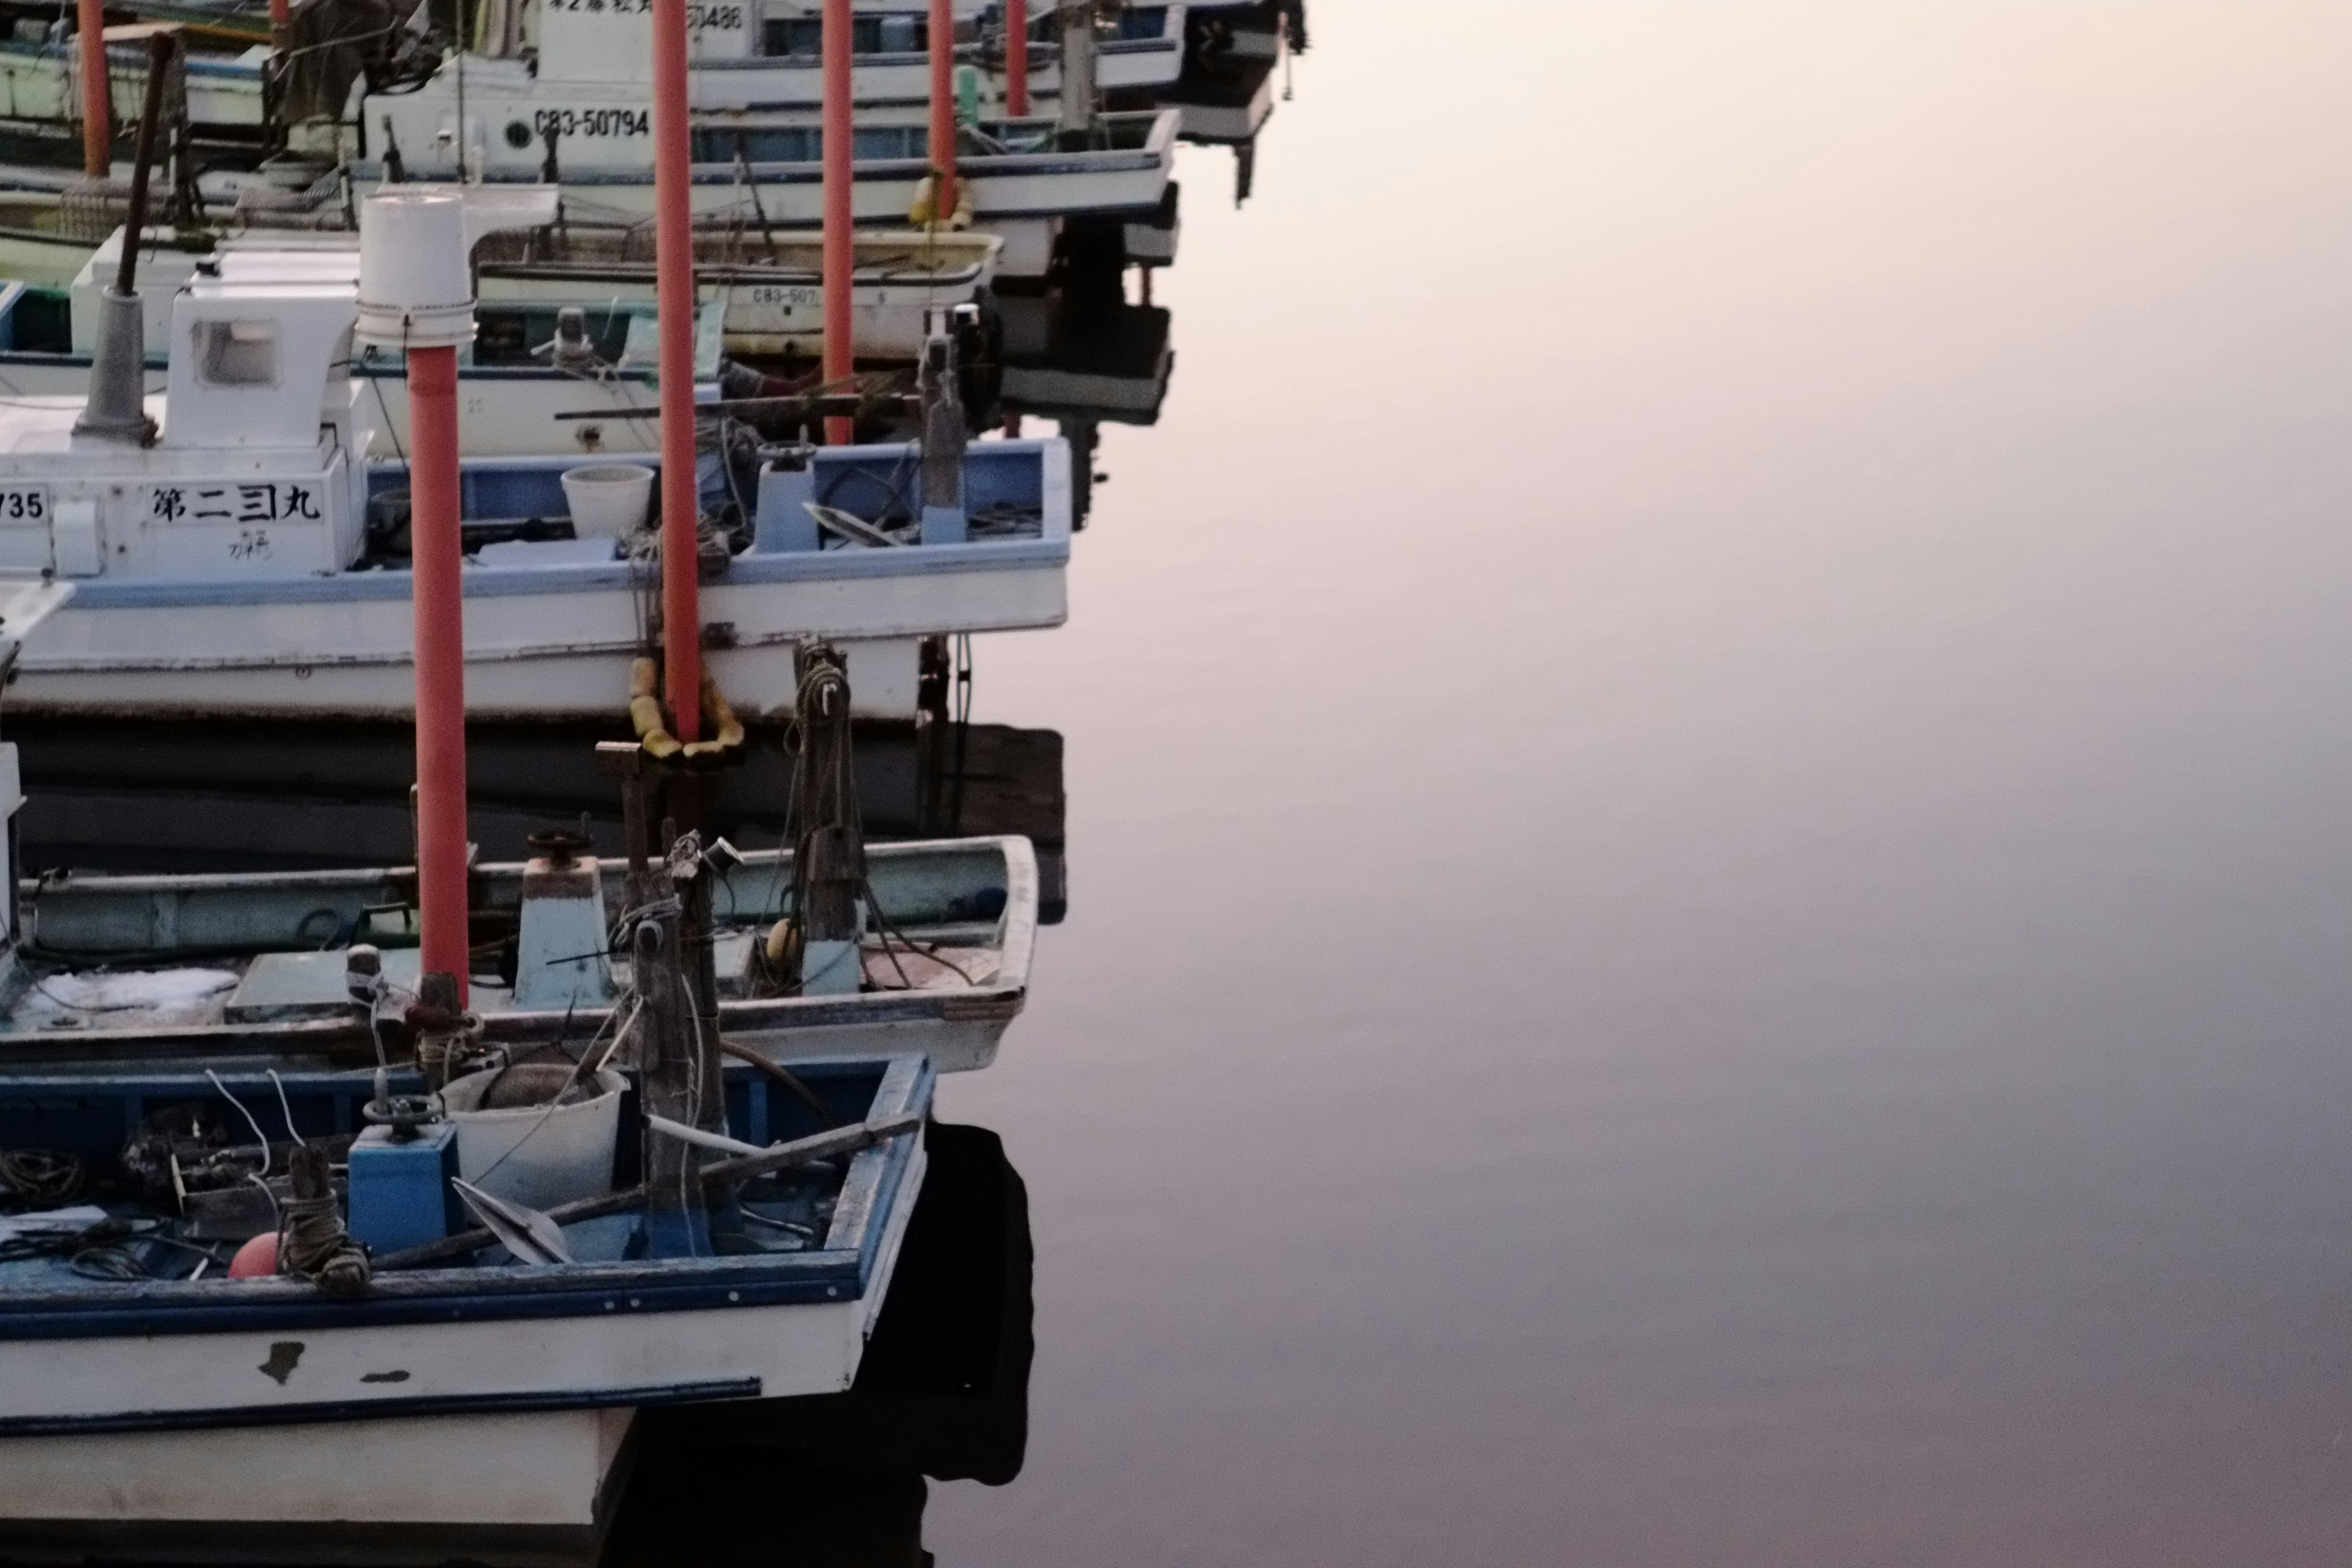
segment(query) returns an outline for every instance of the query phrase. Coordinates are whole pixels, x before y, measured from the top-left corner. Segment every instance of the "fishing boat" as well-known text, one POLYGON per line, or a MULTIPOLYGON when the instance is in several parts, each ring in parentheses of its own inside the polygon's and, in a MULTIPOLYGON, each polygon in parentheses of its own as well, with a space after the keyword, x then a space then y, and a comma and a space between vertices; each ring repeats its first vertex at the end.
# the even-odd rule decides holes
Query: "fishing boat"
MULTIPOLYGON (((348 375, 355 310, 350 285, 197 278, 174 296, 166 395, 116 418, 156 421, 153 444, 79 444, 83 400, 29 397, 0 406, 0 566, 51 570, 82 589, 19 664, 14 700, 26 710, 109 715, 400 716, 413 700, 414 634, 405 524, 406 464, 366 460, 377 409, 370 382, 348 375)), ((915 711, 926 637, 1046 626, 1065 619, 1071 504, 1067 446, 1057 440, 964 442, 951 325, 938 312, 935 368, 923 381, 927 442, 815 448, 762 438, 742 421, 773 413, 770 404, 707 403, 719 446, 697 478, 706 508, 725 521, 707 537, 709 667, 745 718, 793 712, 794 647, 812 634, 845 643, 863 713, 888 717, 915 711)), ((643 526, 657 462, 580 476, 576 458, 469 459, 461 478, 471 562, 464 576, 468 690, 478 716, 534 718, 611 714, 626 703, 656 568, 652 533, 643 526), (577 497, 599 497, 593 524, 577 497)), ((575 412, 586 423, 611 418, 610 406, 584 395, 575 412)))
MULTIPOLYGON (((420 984, 414 865, 322 871, 159 875, 58 871, 26 880, 19 900, 28 970, 0 988, 0 1048, 19 1066, 89 1053, 160 1068, 196 1056, 223 1068, 359 1071, 373 1061, 375 1016, 351 987, 353 952, 365 949, 388 987, 413 995, 420 984)), ((760 983, 764 943, 793 910, 795 858, 789 849, 728 850, 709 915, 717 1018, 728 1042, 772 1062, 871 1058, 917 1051, 942 1072, 986 1068, 1024 1002, 1038 917, 1037 860, 1026 838, 1002 837, 868 846, 870 924, 840 963, 836 987, 777 993, 760 983)), ((602 930, 581 913, 618 913, 624 883, 613 866, 564 837, 531 860, 477 865, 469 879, 469 924, 480 940, 470 1004, 485 1047, 522 1049, 545 1039, 583 1040, 614 1027, 634 992, 632 959, 604 954, 602 930)))
MULTIPOLYGON (((467 453, 486 458, 653 451, 654 370, 658 327, 650 237, 642 227, 599 229, 552 224, 486 235, 475 252, 481 334, 460 358, 468 416, 462 426, 467 453)), ((1000 241, 982 234, 866 232, 855 240, 853 325, 866 390, 910 389, 929 314, 943 307, 957 316, 960 396, 978 424, 997 401, 1000 330, 993 282, 1000 241)), ((698 242, 698 381, 711 387, 814 384, 823 345, 824 296, 818 241, 806 234, 708 233, 698 242)), ((355 233, 258 230, 180 247, 163 234, 135 257, 135 280, 143 303, 148 385, 161 392, 168 368, 173 299, 201 279, 256 291, 275 283, 345 287, 356 303, 360 255, 355 233)), ((120 268, 121 236, 117 230, 63 289, 0 282, 0 387, 13 396, 84 396, 97 342, 100 299, 120 268)), ((373 424, 367 455, 396 459, 411 442, 404 357, 395 350, 362 349, 350 366, 373 424)))
MULTIPOLYGON (((614 923, 630 1009, 590 1023, 576 1006, 530 1027, 477 983, 468 1012, 453 1012, 388 949, 357 944, 330 957, 346 1048, 279 1001, 237 1022, 236 990, 283 984, 322 955, 280 946, 297 907, 359 891, 289 877, 28 886, 0 907, 0 979, 8 1067, 0 1075, 0 1509, 7 1549, 230 1552, 240 1561, 349 1551, 532 1561, 592 1559, 642 1411, 667 1405, 837 1392, 851 1384, 922 1184, 933 1068, 903 1026, 873 1041, 898 1048, 782 1068, 720 1008, 719 1035, 679 1026, 690 995, 694 889, 744 872, 687 838, 653 861, 637 843, 614 923), (109 960, 56 946, 95 940, 109 960)), ((596 866, 552 841, 519 878, 524 945, 593 944, 524 971, 518 984, 574 990, 607 944, 596 866)), ((938 896, 937 854, 919 847, 873 863, 875 907, 938 896)), ((0 644, 30 635, 72 587, 23 577, 0 585, 0 644)))
MULTIPOLYGON (((821 100, 822 0, 768 0, 763 4, 707 5, 692 36, 693 104, 697 109, 815 108, 821 100)), ((853 23, 853 100, 861 111, 923 107, 929 95, 928 6, 918 0, 857 0, 853 23)), ((1149 94, 1178 79, 1187 44, 1186 3, 1107 7, 1089 38, 1095 85, 1100 91, 1149 94)), ((551 67, 562 77, 582 80, 634 68, 625 52, 635 38, 631 11, 572 12, 541 18, 541 36, 560 41, 551 67)), ((975 71, 973 89, 1001 101, 1003 92, 1005 15, 1002 4, 958 0, 956 60, 975 71)), ((1052 5, 1039 4, 1029 26, 1029 94, 1034 100, 1055 100, 1062 87, 1062 26, 1052 5)))
MULTIPOLYGON (((193 138, 215 148, 259 150, 267 141, 270 72, 278 68, 265 15, 243 6, 136 1, 109 7, 143 19, 109 31, 107 68, 113 125, 134 119, 144 82, 143 27, 175 25, 186 37, 184 111, 193 138)), ((699 4, 689 11, 693 103, 698 109, 814 108, 821 100, 821 5, 814 0, 699 4)), ((466 72, 531 53, 541 71, 563 79, 645 79, 641 6, 588 7, 539 0, 495 0, 477 8, 466 72)), ((64 170, 79 167, 79 44, 65 25, 35 16, 0 37, 0 128, 19 163, 64 170)), ((373 5, 329 0, 300 8, 290 38, 309 76, 279 114, 314 152, 331 145, 354 79, 400 71, 424 42, 405 29, 387 35, 373 5)), ((863 111, 922 107, 929 92, 928 7, 919 0, 856 0, 853 41, 852 100, 863 111)), ((1097 22, 1091 43, 1097 88, 1106 92, 1148 95, 1178 80, 1187 50, 1187 4, 1173 3, 1120 6, 1097 22)), ((974 91, 1001 103, 1006 88, 1003 5, 957 0, 955 60, 972 73, 974 91)), ((1027 88, 1031 100, 1051 103, 1061 92, 1063 43, 1053 6, 1040 3, 1030 28, 1027 88)))
MULTIPOLYGON (((629 862, 617 877, 561 833, 542 836, 532 861, 478 871, 469 928, 512 909, 512 963, 478 959, 468 996, 419 970, 415 872, 16 879, 12 822, 0 846, 0 1510, 6 1549, 348 1558, 349 1552, 536 1562, 592 1560, 646 1410, 839 1392, 852 1384, 922 1185, 934 1070, 984 1066, 1023 973, 1036 889, 1019 839, 862 848, 855 800, 817 787, 848 770, 849 705, 836 650, 803 650, 813 697, 788 849, 748 856, 686 835, 654 853, 643 751, 624 744, 629 862), (926 1019, 900 1005, 938 982, 904 976, 914 965, 978 1006, 926 1019), (693 976, 700 952, 734 979, 737 936, 769 1002, 693 976), (818 937, 846 867, 858 890, 848 942, 818 937), (799 934, 780 956, 760 933, 782 910, 799 934)), ((14 653, 69 600, 74 585, 23 574, 0 581, 0 658, 14 653)), ((17 776, 14 744, 0 745, 0 779, 17 776)))
MULTIPOLYGON (((102 871, 182 875, 229 871, 331 871, 356 866, 398 867, 413 855, 414 732, 397 722, 286 725, 208 720, 100 726, 10 713, 26 803, 15 821, 26 875, 55 880, 102 871)), ((942 710, 908 721, 860 721, 854 747, 864 826, 869 843, 1016 837, 1028 841, 1035 863, 1038 927, 1055 925, 1067 911, 1063 737, 1055 731, 962 721, 942 710)), ((550 823, 564 823, 606 860, 623 852, 623 804, 596 763, 595 743, 631 732, 610 721, 478 728, 468 735, 469 831, 476 843, 510 853, 550 823)), ((791 726, 751 726, 729 766, 707 778, 701 806, 705 831, 740 845, 769 846, 788 833, 795 754, 791 726)), ((942 648, 936 702, 946 703, 951 673, 942 648)), ((973 883, 962 896, 980 900, 996 883, 973 883)), ((1022 900, 1008 891, 1008 920, 1019 921, 1022 900)))
MULTIPOLYGON (((471 71, 463 88, 468 122, 491 129, 463 150, 440 129, 455 121, 459 89, 454 72, 444 71, 412 91, 373 95, 364 101, 359 151, 349 163, 351 177, 364 189, 397 178, 469 179, 495 185, 561 181, 567 214, 589 222, 639 221, 653 209, 650 118, 643 83, 551 80, 518 61, 499 61, 471 71), (556 151, 550 156, 535 126, 558 128, 556 151)), ((981 119, 962 131, 957 174, 970 203, 969 226, 1004 238, 1002 274, 1036 279, 1049 271, 1063 225, 1070 220, 1150 221, 1160 216, 1171 181, 1181 113, 1168 110, 1101 114, 1087 140, 1069 147, 1053 118, 981 119)), ((823 221, 822 130, 804 110, 746 110, 700 117, 693 139, 693 204, 698 221, 809 229, 823 221)), ((853 216, 860 226, 904 225, 932 173, 927 125, 860 123, 855 132, 853 216)))

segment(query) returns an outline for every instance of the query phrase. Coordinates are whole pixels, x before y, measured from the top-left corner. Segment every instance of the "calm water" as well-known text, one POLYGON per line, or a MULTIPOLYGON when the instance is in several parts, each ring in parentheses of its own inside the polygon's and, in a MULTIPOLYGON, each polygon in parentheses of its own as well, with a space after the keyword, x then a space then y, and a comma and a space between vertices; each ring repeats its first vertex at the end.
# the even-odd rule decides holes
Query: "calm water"
POLYGON ((1045 942, 1032 1007, 993 1072, 946 1085, 945 1111, 1002 1130, 1034 1193, 1040 1320, 1029 1467, 1011 1488, 935 1487, 926 1534, 953 1568, 1492 1563, 2340 1564, 2352 1557, 2352 12, 2338 5, 1318 2, 1314 48, 1266 136, 1251 206, 1230 212, 1224 153, 1190 153, 1184 262, 1161 280, 1181 360, 1160 427, 1111 432, 1066 629, 982 647, 978 714, 1066 735, 1072 918, 1045 942))

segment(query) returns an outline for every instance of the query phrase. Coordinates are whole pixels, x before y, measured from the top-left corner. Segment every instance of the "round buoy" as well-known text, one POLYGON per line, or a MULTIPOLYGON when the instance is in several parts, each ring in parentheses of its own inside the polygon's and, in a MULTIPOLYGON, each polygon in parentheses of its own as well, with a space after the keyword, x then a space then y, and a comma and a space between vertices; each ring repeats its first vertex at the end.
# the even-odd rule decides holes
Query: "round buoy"
POLYGON ((278 1237, 274 1231, 252 1237, 239 1247, 234 1256, 228 1270, 229 1277, 236 1279, 271 1277, 278 1273, 278 1237))

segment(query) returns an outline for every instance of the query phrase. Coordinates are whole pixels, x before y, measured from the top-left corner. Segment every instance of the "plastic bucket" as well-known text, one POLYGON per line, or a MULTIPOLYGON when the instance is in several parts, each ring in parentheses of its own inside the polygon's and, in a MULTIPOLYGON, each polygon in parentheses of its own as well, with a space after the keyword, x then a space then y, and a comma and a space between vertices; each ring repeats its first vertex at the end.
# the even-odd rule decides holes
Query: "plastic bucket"
POLYGON ((479 1109, 482 1099, 506 1069, 488 1069, 450 1081, 442 1093, 447 1119, 456 1125, 459 1175, 494 1195, 541 1209, 610 1192, 625 1079, 610 1068, 594 1075, 598 1094, 551 1108, 544 1104, 501 1109, 479 1109))
POLYGON ((637 530, 646 520, 656 474, 650 467, 634 464, 602 464, 572 468, 561 475, 575 537, 603 537, 619 539, 637 530))

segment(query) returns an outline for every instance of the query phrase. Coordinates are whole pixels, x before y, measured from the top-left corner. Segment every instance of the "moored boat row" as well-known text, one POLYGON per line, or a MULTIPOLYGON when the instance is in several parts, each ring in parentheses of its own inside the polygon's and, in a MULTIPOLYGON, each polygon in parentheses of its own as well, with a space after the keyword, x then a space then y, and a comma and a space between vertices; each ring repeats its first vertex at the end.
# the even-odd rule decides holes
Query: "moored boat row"
POLYGON ((598 1552, 651 1416, 744 1431, 777 1402, 852 1389, 929 1185, 938 1079, 991 1067, 1028 996, 1037 931, 1064 908, 1058 736, 1044 813, 983 831, 964 810, 972 637, 1061 625, 1104 424, 1157 419, 1175 356, 1148 273, 1176 259, 1178 87, 1226 6, 1061 1, 775 0, 740 5, 478 0, 440 37, 332 0, 257 17, 184 3, 127 24, 89 0, 1 46, 0 348, 0 641, 10 732, 105 739, 143 778, 22 765, 0 745, 0 1553, 585 1563, 598 1552), (193 748, 289 724, 412 732, 415 785, 293 845, 309 763, 197 767, 193 748), (528 807, 483 799, 467 748, 489 724, 527 725, 567 760, 528 807), (875 809, 855 736, 908 735, 915 802, 875 809), (173 773, 188 795, 236 779, 236 834, 109 818, 173 815, 173 773), (27 858, 26 811, 69 822, 108 869, 27 858), (197 837, 202 868, 152 863, 197 837))

